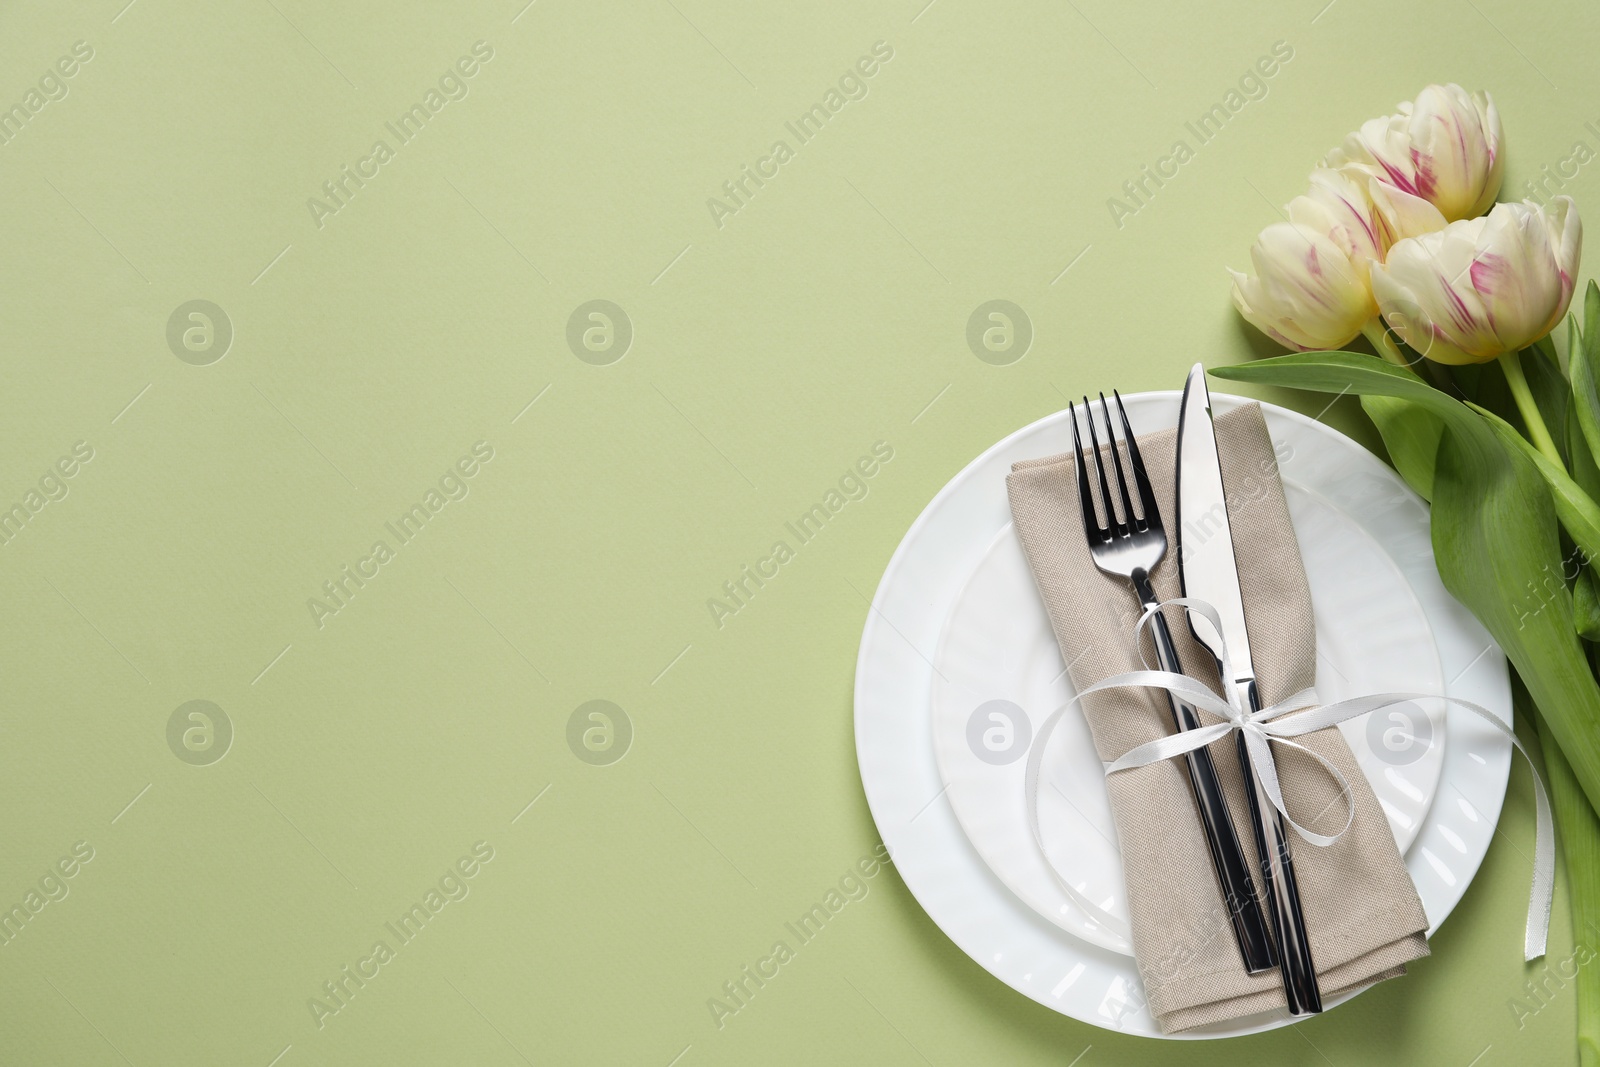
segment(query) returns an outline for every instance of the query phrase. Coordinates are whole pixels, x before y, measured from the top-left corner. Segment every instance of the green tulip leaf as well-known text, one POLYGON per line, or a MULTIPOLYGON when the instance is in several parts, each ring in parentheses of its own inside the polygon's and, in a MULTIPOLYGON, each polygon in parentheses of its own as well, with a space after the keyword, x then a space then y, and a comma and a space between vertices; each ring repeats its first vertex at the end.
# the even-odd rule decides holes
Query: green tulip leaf
POLYGON ((1582 430, 1577 412, 1578 399, 1574 396, 1569 399, 1569 415, 1567 421, 1567 452, 1571 474, 1581 489, 1594 500, 1600 501, 1600 470, 1582 430))
POLYGON ((1425 408, 1411 401, 1380 395, 1361 396, 1362 408, 1379 431, 1394 466, 1410 486, 1425 499, 1432 499, 1435 462, 1444 425, 1440 418, 1425 408))
POLYGON ((1579 573, 1572 590, 1575 627, 1579 635, 1591 642, 1600 642, 1600 591, 1592 568, 1584 567, 1579 573))
POLYGON ((1471 404, 1509 449, 1520 451, 1530 460, 1549 485, 1555 510, 1560 523, 1589 560, 1600 559, 1600 507, 1563 468, 1554 463, 1541 453, 1512 426, 1492 412, 1471 404))
POLYGON ((1561 579, 1549 584, 1550 575, 1560 576, 1562 555, 1553 493, 1540 470, 1524 449, 1504 440, 1489 420, 1446 394, 1367 355, 1338 351, 1300 353, 1212 370, 1216 378, 1342 394, 1385 395, 1413 401, 1438 416, 1445 426, 1433 475, 1432 540, 1438 569, 1447 589, 1476 615, 1514 664, 1550 724, 1591 804, 1600 810, 1600 692, 1576 632, 1572 596, 1561 579))
POLYGON ((1553 363, 1560 364, 1551 333, 1535 341, 1529 346, 1529 350, 1535 351, 1546 357, 1553 363))
POLYGON ((1580 344, 1569 351, 1569 365, 1576 420, 1588 445, 1591 456, 1600 456, 1600 392, 1596 392, 1595 363, 1600 357, 1600 286, 1591 280, 1585 303, 1585 327, 1580 344))
POLYGON ((1491 375, 1486 375, 1484 364, 1466 364, 1455 366, 1448 366, 1444 368, 1448 377, 1462 396, 1474 401, 1481 402, 1481 388, 1485 378, 1503 380, 1503 376, 1497 371, 1491 375))
MULTIPOLYGON (((1548 716, 1529 706, 1527 689, 1521 683, 1513 686, 1513 700, 1519 714, 1529 714, 1537 728, 1550 798, 1565 864, 1566 881, 1575 942, 1588 947, 1595 929, 1600 928, 1600 816, 1585 802, 1582 788, 1550 728, 1548 716)), ((1578 1061, 1581 1067, 1600 1065, 1600 975, 1594 967, 1580 965, 1575 976, 1577 1015, 1577 1039, 1578 1061)))
POLYGON ((1584 352, 1592 364, 1600 350, 1600 285, 1592 278, 1585 292, 1583 330, 1582 334, 1584 352))

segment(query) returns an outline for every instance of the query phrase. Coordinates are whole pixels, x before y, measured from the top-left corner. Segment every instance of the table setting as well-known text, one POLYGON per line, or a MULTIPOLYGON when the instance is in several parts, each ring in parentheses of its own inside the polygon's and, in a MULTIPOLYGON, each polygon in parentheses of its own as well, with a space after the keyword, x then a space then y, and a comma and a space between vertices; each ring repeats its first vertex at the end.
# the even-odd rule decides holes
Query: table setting
MULTIPOLYGON (((939 929, 997 980, 1053 1011, 1111 1031, 1155 1039, 1216 1040, 1261 1032, 1311 1019, 1408 972, 1467 891, 1495 832, 1516 752, 1533 770, 1536 821, 1522 956, 1543 958, 1551 919, 1559 822, 1575 917, 1591 909, 1596 685, 1586 642, 1600 635, 1588 546, 1600 547, 1598 395, 1589 358, 1600 350, 1600 286, 1568 317, 1582 233, 1571 199, 1495 205, 1505 136, 1491 96, 1439 85, 1364 126, 1312 172, 1310 190, 1251 249, 1255 275, 1234 273, 1234 303, 1245 320, 1293 353, 1226 367, 1195 363, 1180 390, 1127 394, 1085 381, 1078 400, 998 441, 947 483, 910 527, 880 580, 857 659, 855 731, 862 784, 879 830, 908 888, 939 929), (1360 398, 1390 453, 1390 464, 1313 417, 1211 388, 1211 379, 1271 383, 1360 398), (1516 714, 1535 715, 1543 759, 1513 731, 1516 714), (1575 559, 1552 588, 1526 580, 1560 562, 1575 559), (1561 352, 1550 336, 1569 321, 1561 352), (1373 352, 1343 350, 1364 337, 1373 352)), ((1580 1007, 1580 1052, 1594 1023, 1580 1007)))
POLYGON ((1567 0, 1158 4, 823 0, 819 3, 189 4, 0 4, 0 135, 7 388, 0 390, 0 587, 6 598, 0 870, 0 1065, 306 1067, 565 1064, 1096 1067, 1600 1067, 1600 285, 1581 217, 1600 200, 1600 8, 1567 0))

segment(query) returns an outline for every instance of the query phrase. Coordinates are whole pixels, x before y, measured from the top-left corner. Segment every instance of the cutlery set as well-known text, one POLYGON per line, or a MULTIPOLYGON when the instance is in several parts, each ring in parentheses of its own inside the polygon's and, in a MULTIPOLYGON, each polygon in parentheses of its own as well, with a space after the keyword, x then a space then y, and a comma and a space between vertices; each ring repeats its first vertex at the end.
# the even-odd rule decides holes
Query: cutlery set
MULTIPOLYGON (((1185 757, 1198 814, 1246 971, 1254 975, 1278 967, 1291 1016, 1319 1013, 1322 1007, 1285 826, 1252 770, 1242 731, 1235 739, 1264 895, 1258 893, 1209 749, 1200 747, 1185 757)), ((1219 677, 1224 669, 1223 640, 1232 677, 1220 677, 1252 710, 1260 710, 1224 482, 1203 368, 1193 367, 1183 393, 1177 439, 1177 531, 1180 579, 1184 595, 1211 604, 1221 621, 1221 634, 1191 614, 1190 627, 1197 641, 1214 654, 1219 677)), ((1120 448, 1110 404, 1101 393, 1097 409, 1107 438, 1102 448, 1093 405, 1083 397, 1094 477, 1091 481, 1075 405, 1071 405, 1079 496, 1091 556, 1099 571, 1128 581, 1143 609, 1159 604, 1150 576, 1166 554, 1169 542, 1139 448, 1119 395, 1114 391, 1114 406, 1121 432, 1120 448)), ((1165 619, 1159 610, 1149 620, 1160 670, 1185 673, 1165 619)), ((1186 732, 1202 725, 1196 710, 1168 692, 1167 698, 1175 729, 1186 732)))

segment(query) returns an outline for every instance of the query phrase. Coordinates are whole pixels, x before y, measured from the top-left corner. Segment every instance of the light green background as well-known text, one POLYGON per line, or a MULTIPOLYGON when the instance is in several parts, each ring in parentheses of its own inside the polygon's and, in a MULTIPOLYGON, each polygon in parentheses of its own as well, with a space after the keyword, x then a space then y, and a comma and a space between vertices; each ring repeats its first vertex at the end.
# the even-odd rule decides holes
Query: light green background
MULTIPOLYGON (((96 455, 0 553, 1 902, 9 908, 78 840, 96 855, 0 954, 0 1062, 21 1064, 874 1063, 1560 1063, 1572 1060, 1571 986, 1520 1030, 1507 1003, 1537 971, 1519 962, 1532 828, 1527 772, 1516 768, 1500 833, 1475 882, 1412 974, 1294 1029, 1211 1046, 1134 1041, 1059 1016, 1004 987, 952 946, 888 870, 720 1031, 705 1003, 878 842, 855 770, 851 700, 855 652, 872 591, 902 534, 938 488, 983 448, 1084 390, 1176 388, 1191 361, 1231 362, 1269 351, 1230 310, 1224 273, 1345 131, 1434 80, 1492 89, 1509 132, 1508 190, 1596 133, 1600 16, 1592 5, 1358 0, 1148 5, 951 0, 789 5, 710 0, 481 0, 444 4, 88 0, 0 8, 0 106, 10 107, 79 39, 95 55, 0 153, 1 503, 18 499, 79 439, 96 455), (705 603, 879 439, 896 455, 822 534, 719 630, 705 603), (469 887, 319 1030, 306 1004, 479 839, 496 851, 469 887), (495 458, 320 631, 306 603, 479 440, 495 458), (1295 58, 1121 229, 1105 204, 1280 39, 1295 58), (880 39, 894 50, 868 87, 719 229, 705 205, 880 39), (320 230, 305 204, 481 39, 494 58, 320 230), (972 309, 997 297, 1024 307, 1036 334, 1026 358, 1006 367, 980 362, 964 341, 972 309), (634 723, 632 751, 610 767, 582 763, 566 745, 567 717, 591 699, 614 700, 634 723), (567 317, 595 297, 623 306, 636 333, 622 361, 593 367, 567 349, 567 317), (167 349, 168 315, 197 297, 222 306, 236 333, 225 359, 194 367, 167 349), (192 767, 167 748, 168 716, 194 698, 218 703, 236 730, 225 759, 192 767)), ((1600 208, 1600 185, 1588 168, 1569 184, 1583 208, 1600 208)), ((1325 417, 1370 443, 1357 409, 1341 401, 1325 417)), ((1560 893, 1550 960, 1572 952, 1560 893)), ((1315 414, 1317 397, 1272 396, 1315 414)))

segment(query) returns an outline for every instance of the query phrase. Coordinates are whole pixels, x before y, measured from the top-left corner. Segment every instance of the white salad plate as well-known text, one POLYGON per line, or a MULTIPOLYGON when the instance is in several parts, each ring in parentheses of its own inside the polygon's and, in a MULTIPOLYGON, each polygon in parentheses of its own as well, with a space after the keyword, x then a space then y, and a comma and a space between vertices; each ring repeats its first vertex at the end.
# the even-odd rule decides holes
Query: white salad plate
MULTIPOLYGON (((1011 524, 1004 482, 1012 463, 1070 450, 1072 425, 1063 411, 1025 427, 990 448, 950 481, 909 529, 879 584, 864 631, 856 673, 856 742, 865 793, 882 837, 907 885, 936 924, 969 955, 1009 986, 1066 1015, 1123 1032, 1163 1037, 1146 1005, 1125 939, 1078 911, 1058 885, 1026 828, 1022 781, 1027 736, 1074 694, 1011 524)), ((1378 691, 1442 692, 1483 705, 1510 724, 1511 702, 1505 659, 1481 625, 1444 590, 1434 567, 1426 506, 1390 469, 1354 442, 1313 419, 1263 403, 1311 586, 1318 641, 1317 689, 1324 701, 1378 691)), ((1341 727, 1386 812, 1427 912, 1432 933, 1456 905, 1487 851, 1504 796, 1512 745, 1488 724, 1431 700, 1374 723, 1363 719, 1341 727)), ((1101 769, 1080 716, 1066 714, 1045 754, 1040 813, 1050 866, 1089 899, 1125 921, 1125 890, 1101 769)), ((1163 392, 1123 397, 1134 432, 1143 436, 1176 425, 1179 393, 1163 392)), ((1281 1010, 1179 1035, 1186 1039, 1260 1032, 1290 1021, 1281 1010)), ((1212 393, 1219 412, 1244 402, 1239 398, 1212 393)))
MULTIPOLYGON (((947 619, 937 655, 932 697, 934 744, 950 803, 974 847, 1006 885, 1041 914, 1082 938, 1131 955, 1131 947, 1120 933, 1128 923, 1121 860, 1100 762, 1083 716, 1071 710, 1054 729, 1041 769, 1040 826, 1047 853, 1042 856, 1027 825, 1024 791, 1026 746, 1050 714, 1075 696, 1014 527, 1007 524, 968 580, 947 619), (1049 869, 1119 922, 1111 929, 1072 904, 1049 869)), ((1322 702, 1382 692, 1440 693, 1444 686, 1434 635, 1422 606, 1396 565, 1356 522, 1309 490, 1289 484, 1286 493, 1311 588, 1318 652, 1316 687, 1322 702)), ((1444 702, 1430 701, 1349 721, 1339 726, 1380 801, 1402 853, 1414 840, 1435 794, 1444 758, 1444 702)), ((1136 612, 1138 603, 1128 588, 1128 607, 1136 612)))

